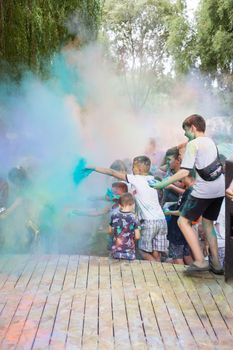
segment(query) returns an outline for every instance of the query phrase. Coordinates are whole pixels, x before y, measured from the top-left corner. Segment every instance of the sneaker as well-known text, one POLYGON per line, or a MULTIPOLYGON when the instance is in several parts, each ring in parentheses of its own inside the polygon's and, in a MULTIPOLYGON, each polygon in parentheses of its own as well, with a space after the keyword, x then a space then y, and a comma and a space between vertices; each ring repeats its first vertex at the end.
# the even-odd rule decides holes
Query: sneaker
POLYGON ((222 264, 217 264, 217 265, 213 263, 211 255, 209 255, 209 261, 210 271, 217 275, 223 275, 224 273, 224 271, 221 265, 222 264))
POLYGON ((209 264, 204 263, 203 266, 199 266, 194 263, 189 266, 187 268, 185 272, 187 273, 200 272, 204 272, 209 271, 209 264))

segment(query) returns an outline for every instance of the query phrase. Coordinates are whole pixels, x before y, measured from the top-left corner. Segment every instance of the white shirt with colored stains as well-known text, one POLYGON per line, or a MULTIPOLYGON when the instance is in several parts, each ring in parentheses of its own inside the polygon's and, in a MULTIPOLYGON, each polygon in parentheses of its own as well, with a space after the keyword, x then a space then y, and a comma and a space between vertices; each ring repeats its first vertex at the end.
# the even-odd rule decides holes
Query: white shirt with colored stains
MULTIPOLYGON (((187 143, 186 149, 183 160, 181 164, 181 168, 190 170, 196 167, 198 169, 202 169, 206 167, 212 163, 217 157, 217 148, 213 140, 208 137, 204 136, 205 137, 199 137, 187 143)), ((225 195, 225 178, 223 174, 220 177, 213 181, 206 181, 200 177, 197 172, 197 177, 191 195, 197 198, 204 198, 208 199, 221 197, 225 195)))

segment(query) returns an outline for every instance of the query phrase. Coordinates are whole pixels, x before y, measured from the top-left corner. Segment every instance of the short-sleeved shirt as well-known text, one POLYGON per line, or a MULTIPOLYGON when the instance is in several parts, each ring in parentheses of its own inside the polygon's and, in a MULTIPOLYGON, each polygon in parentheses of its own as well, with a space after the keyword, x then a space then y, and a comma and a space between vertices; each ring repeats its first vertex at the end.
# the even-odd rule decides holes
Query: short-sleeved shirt
POLYGON ((127 174, 127 181, 135 187, 135 192, 134 194, 139 211, 138 210, 138 215, 140 219, 147 220, 158 220, 165 219, 165 217, 159 202, 158 195, 157 191, 149 186, 149 181, 154 180, 154 177, 149 175, 145 176, 141 175, 137 175, 127 174))
POLYGON ((114 258, 118 258, 135 259, 135 230, 139 228, 139 223, 135 215, 131 212, 123 212, 119 209, 118 212, 113 213, 111 217, 110 225, 113 229, 113 235, 112 254, 114 258))
MULTIPOLYGON (((176 216, 172 215, 171 218, 171 219, 168 223, 168 233, 167 237, 170 242, 176 245, 180 245, 187 244, 186 240, 179 227, 177 222, 179 217, 180 216, 176 216)), ((174 207, 173 210, 177 210, 181 211, 190 193, 191 193, 193 189, 194 188, 190 187, 179 197, 179 199, 177 203, 174 207)))
MULTIPOLYGON (((186 149, 182 163, 181 168, 190 170, 194 168, 201 169, 205 168, 213 162, 217 157, 217 148, 213 140, 208 137, 204 136, 202 137, 198 137, 187 144, 186 149)), ((221 197, 225 195, 225 178, 223 174, 220 177, 213 181, 206 181, 200 177, 198 173, 197 174, 196 182, 193 187, 192 196, 198 198, 203 198, 208 199, 217 198, 221 197)))

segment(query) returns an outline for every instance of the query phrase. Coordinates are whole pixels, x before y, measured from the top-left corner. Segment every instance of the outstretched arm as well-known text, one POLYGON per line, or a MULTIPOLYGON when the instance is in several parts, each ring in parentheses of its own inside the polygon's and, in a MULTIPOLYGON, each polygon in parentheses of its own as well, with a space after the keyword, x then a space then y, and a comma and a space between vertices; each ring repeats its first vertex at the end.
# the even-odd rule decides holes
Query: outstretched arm
POLYGON ((112 176, 118 179, 122 180, 127 181, 127 179, 126 174, 118 171, 113 170, 109 168, 106 168, 97 167, 93 168, 93 170, 99 173, 101 173, 107 175, 112 176))
POLYGON ((106 214, 110 212, 111 206, 112 205, 109 205, 105 207, 100 209, 77 209, 70 209, 69 212, 70 213, 74 215, 81 216, 88 216, 92 217, 101 216, 106 214))
POLYGON ((162 182, 158 182, 154 185, 150 187, 152 187, 156 189, 162 189, 173 183, 182 179, 187 176, 188 176, 189 172, 189 170, 187 169, 180 169, 179 171, 170 177, 161 181, 162 182))

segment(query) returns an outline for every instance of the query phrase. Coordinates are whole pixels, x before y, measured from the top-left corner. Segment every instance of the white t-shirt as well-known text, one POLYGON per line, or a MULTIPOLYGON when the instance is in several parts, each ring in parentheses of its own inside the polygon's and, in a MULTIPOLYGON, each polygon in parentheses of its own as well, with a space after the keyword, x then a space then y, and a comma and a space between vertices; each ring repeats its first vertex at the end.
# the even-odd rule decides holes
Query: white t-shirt
POLYGON ((134 186, 136 190, 134 194, 136 201, 137 205, 139 208, 139 218, 146 220, 156 220, 165 219, 165 217, 161 207, 159 203, 157 191, 149 186, 148 181, 154 179, 153 176, 148 176, 127 174, 127 181, 134 186))
MULTIPOLYGON (((217 149, 215 143, 209 137, 203 136, 204 137, 199 137, 187 143, 186 149, 182 163, 181 168, 189 169, 193 169, 195 167, 198 169, 202 169, 211 164, 217 157, 217 149)), ((197 198, 217 198, 221 197, 225 195, 225 178, 223 174, 220 177, 213 181, 206 181, 201 178, 197 172, 197 177, 191 195, 197 198)))

